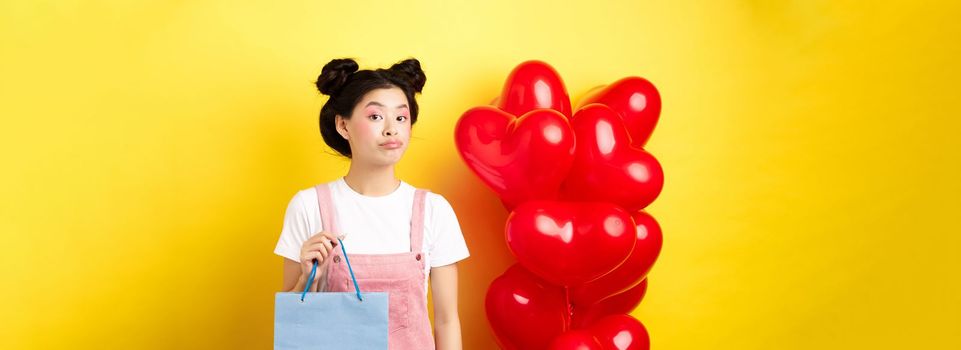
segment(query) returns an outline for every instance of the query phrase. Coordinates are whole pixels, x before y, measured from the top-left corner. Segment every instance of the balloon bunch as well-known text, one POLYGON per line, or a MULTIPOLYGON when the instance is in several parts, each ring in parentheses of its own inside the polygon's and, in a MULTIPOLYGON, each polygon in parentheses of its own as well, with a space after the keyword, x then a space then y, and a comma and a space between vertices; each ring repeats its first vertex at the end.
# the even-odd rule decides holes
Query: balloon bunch
POLYGON ((589 91, 573 112, 570 97, 557 71, 542 61, 527 61, 517 66, 508 77, 501 95, 488 105, 472 108, 461 115, 455 130, 456 145, 464 162, 500 199, 510 213, 505 227, 506 241, 517 262, 491 283, 485 300, 488 320, 500 346, 505 349, 649 349, 649 337, 644 325, 627 314, 639 304, 647 289, 647 274, 662 248, 662 231, 654 218, 642 210, 658 197, 663 185, 663 170, 655 158, 643 149, 655 126, 660 112, 660 98, 655 86, 641 77, 629 77, 589 91))

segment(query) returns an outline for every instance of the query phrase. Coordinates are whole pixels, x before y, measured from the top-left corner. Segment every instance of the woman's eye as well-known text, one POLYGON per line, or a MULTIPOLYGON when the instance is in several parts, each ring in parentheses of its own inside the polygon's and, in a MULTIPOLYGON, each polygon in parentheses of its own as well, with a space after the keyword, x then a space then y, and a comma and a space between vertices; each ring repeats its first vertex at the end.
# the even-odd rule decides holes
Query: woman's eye
POLYGON ((380 115, 374 114, 375 115, 371 115, 369 118, 376 120, 376 119, 381 117, 380 115))
POLYGON ((400 121, 404 121, 408 118, 405 116, 398 116, 397 120, 400 121))

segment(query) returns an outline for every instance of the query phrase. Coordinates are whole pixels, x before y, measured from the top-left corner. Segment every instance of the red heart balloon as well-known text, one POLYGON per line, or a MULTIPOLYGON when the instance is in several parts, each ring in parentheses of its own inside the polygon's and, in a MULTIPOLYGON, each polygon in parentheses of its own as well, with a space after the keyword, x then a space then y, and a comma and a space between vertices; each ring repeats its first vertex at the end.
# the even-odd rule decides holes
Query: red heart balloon
POLYGON ((594 336, 589 332, 585 330, 572 330, 562 334, 554 339, 549 348, 551 350, 603 350, 602 346, 594 336))
POLYGON ((635 286, 623 292, 614 295, 592 304, 574 305, 572 321, 572 328, 582 328, 594 323, 597 320, 609 315, 622 314, 627 314, 634 310, 640 303, 646 293, 649 280, 645 279, 635 286))
POLYGON ((502 349, 545 349, 554 338, 565 331, 569 322, 568 306, 562 289, 545 283, 516 263, 491 283, 486 296, 486 313, 493 332, 502 349))
POLYGON ((660 226, 651 215, 643 211, 639 211, 632 214, 636 228, 637 238, 635 246, 627 260, 613 271, 595 280, 571 288, 570 295, 573 304, 582 305, 590 305, 616 294, 621 293, 635 286, 643 280, 655 262, 662 248, 662 232, 660 226))
POLYGON ((509 211, 523 201, 538 199, 554 199, 573 162, 574 138, 568 119, 555 110, 540 109, 529 112, 517 118, 508 113, 489 106, 471 108, 462 115, 455 128, 455 141, 461 157, 471 170, 499 196, 509 211))
POLYGON ((563 286, 577 285, 597 278, 611 271, 624 262, 631 252, 636 240, 635 226, 631 217, 626 211, 612 204, 596 202, 574 202, 530 201, 520 205, 508 216, 506 228, 506 239, 510 249, 521 265, 548 282, 563 286))
POLYGON ((663 170, 655 158, 644 150, 631 145, 629 135, 620 117, 607 106, 600 104, 592 104, 582 108, 576 113, 572 122, 577 144, 574 163, 568 176, 561 188, 562 198, 566 200, 608 202, 616 204, 632 212, 642 209, 654 201, 662 189, 664 180, 663 170))
POLYGON ((631 136, 632 144, 638 148, 644 147, 651 135, 657 123, 661 110, 661 99, 658 91, 650 81, 639 77, 627 77, 600 89, 593 90, 584 98, 579 103, 578 109, 592 103, 600 103, 609 106, 622 117, 631 136))
POLYGON ((645 327, 637 320, 630 316, 621 314, 617 315, 608 316, 596 322, 590 329, 591 333, 598 339, 604 349, 615 350, 650 350, 650 342, 649 335, 645 327))
POLYGON ((532 60, 521 63, 515 67, 506 80, 500 97, 493 101, 498 108, 514 115, 522 115, 535 109, 553 109, 570 118, 572 114, 570 98, 564 85, 558 73, 548 64, 542 61, 532 60))

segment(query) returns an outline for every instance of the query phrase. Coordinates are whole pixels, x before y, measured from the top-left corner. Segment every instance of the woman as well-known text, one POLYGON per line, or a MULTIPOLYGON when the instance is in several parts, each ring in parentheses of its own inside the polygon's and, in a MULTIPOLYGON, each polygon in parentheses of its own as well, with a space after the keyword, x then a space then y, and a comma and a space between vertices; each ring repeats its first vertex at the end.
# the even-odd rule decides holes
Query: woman
POLYGON ((386 291, 389 295, 389 344, 391 349, 445 349, 461 349, 461 335, 457 304, 457 262, 468 257, 469 253, 453 209, 443 196, 418 189, 395 177, 395 168, 408 146, 413 125, 417 121, 418 107, 414 94, 420 92, 427 79, 417 59, 406 59, 386 69, 360 70, 353 59, 335 59, 325 65, 316 83, 319 92, 331 96, 320 111, 320 130, 326 144, 351 161, 347 174, 337 180, 299 191, 290 202, 275 253, 284 257, 283 291, 304 291, 314 260, 318 262, 318 277, 310 291, 347 291, 353 286, 336 240, 341 238, 362 291, 386 291), (427 309, 427 281, 429 277, 433 297, 435 330, 432 338, 427 309))

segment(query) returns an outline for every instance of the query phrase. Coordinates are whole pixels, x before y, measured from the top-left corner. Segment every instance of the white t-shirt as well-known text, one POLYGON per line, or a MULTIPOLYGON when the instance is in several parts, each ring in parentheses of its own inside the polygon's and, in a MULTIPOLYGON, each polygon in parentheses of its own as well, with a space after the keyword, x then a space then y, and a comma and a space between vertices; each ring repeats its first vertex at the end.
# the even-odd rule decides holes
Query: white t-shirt
MULTIPOLYGON (((388 195, 375 197, 363 195, 353 190, 342 177, 330 183, 331 197, 337 212, 337 221, 341 234, 345 234, 344 247, 348 254, 389 254, 410 252, 410 232, 415 188, 402 180, 400 186, 388 195)), ((452 207, 443 196, 430 192, 425 197, 423 247, 425 262, 425 284, 431 268, 452 264, 468 257, 469 252, 457 219, 452 207)), ((299 263, 302 244, 314 234, 323 230, 315 187, 298 191, 290 201, 286 211, 283 228, 274 253, 299 263)))

